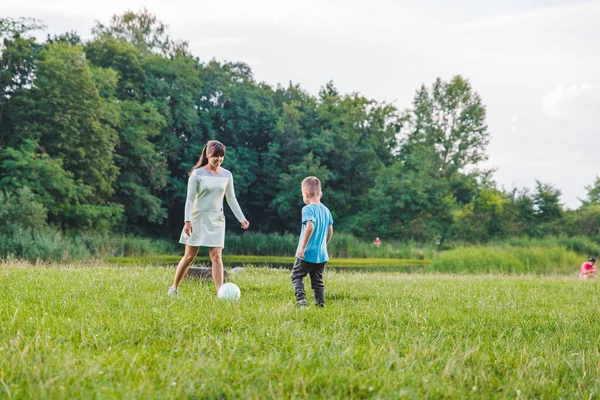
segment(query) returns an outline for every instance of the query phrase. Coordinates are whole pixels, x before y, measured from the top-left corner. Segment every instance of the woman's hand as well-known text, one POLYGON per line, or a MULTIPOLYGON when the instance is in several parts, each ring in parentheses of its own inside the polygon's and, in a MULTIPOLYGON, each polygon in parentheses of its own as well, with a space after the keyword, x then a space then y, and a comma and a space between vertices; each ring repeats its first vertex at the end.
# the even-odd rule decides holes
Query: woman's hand
POLYGON ((250 224, 248 220, 245 220, 241 222, 241 228, 245 230, 248 229, 249 225, 250 224))
POLYGON ((186 221, 184 225, 184 233, 190 237, 193 231, 192 225, 191 221, 186 221))

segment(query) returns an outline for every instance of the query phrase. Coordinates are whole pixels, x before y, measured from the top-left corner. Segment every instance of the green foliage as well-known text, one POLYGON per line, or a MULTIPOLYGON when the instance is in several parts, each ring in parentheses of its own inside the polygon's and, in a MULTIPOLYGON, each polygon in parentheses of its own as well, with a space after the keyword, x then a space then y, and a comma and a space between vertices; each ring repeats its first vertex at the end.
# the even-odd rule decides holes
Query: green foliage
POLYGON ((122 218, 123 212, 123 207, 117 204, 113 205, 109 204, 100 206, 100 205, 83 204, 72 206, 66 209, 64 217, 64 222, 69 226, 74 226, 83 229, 98 229, 100 232, 113 230, 118 225, 122 218))
POLYGON ((30 32, 44 27, 38 20, 23 18, 17 19, 7 18, 0 18, 0 140, 0 149, 15 143, 15 138, 11 135, 15 120, 12 115, 15 111, 11 106, 11 102, 18 94, 21 89, 31 86, 34 76, 34 72, 37 58, 41 45, 36 42, 35 38, 30 36, 30 32))
MULTIPOLYGON (((73 174, 63 169, 61 159, 51 158, 48 154, 37 151, 39 147, 33 139, 27 139, 16 149, 9 147, 0 153, 0 189, 8 193, 20 190, 21 188, 28 187, 36 196, 39 202, 47 209, 50 222, 62 223, 67 209, 90 195, 88 187, 76 184, 73 174)), ((41 224, 47 222, 45 218, 37 222, 41 224)))
POLYGON ((564 218, 566 226, 566 234, 575 235, 585 235, 597 240, 600 239, 600 204, 593 203, 589 203, 576 210, 570 210, 564 213, 564 218))
POLYGON ((122 101, 120 105, 122 115, 119 130, 119 145, 117 149, 116 164, 120 170, 120 174, 114 199, 115 202, 124 206, 125 215, 130 224, 159 224, 165 220, 167 213, 162 202, 158 195, 167 183, 166 159, 160 154, 152 140, 159 136, 165 125, 165 120, 151 103, 140 104, 132 101, 122 101))
POLYGON ((28 138, 37 142, 42 152, 61 160, 63 169, 70 172, 79 184, 89 187, 93 196, 86 201, 103 204, 114 192, 113 185, 117 177, 118 170, 114 163, 114 149, 117 138, 116 132, 105 122, 110 116, 110 110, 102 101, 92 74, 80 47, 67 45, 62 43, 53 43, 42 51, 37 65, 35 85, 31 90, 27 105, 21 111, 15 130, 28 138))
POLYGON ((158 20, 157 16, 152 14, 145 8, 137 12, 127 11, 121 15, 114 15, 111 19, 110 24, 106 26, 97 21, 92 33, 97 37, 112 37, 123 40, 133 45, 141 54, 146 55, 152 52, 158 52, 167 55, 177 52, 185 51, 187 47, 187 43, 183 42, 176 43, 167 35, 167 26, 158 20))
POLYGON ((543 222, 548 222, 560 219, 562 212, 562 207, 560 203, 560 199, 561 191, 549 184, 545 184, 539 181, 536 181, 536 190, 533 195, 533 199, 536 213, 539 219, 543 222))
POLYGON ((493 238, 504 237, 506 228, 504 226, 505 222, 504 211, 505 198, 503 193, 494 189, 489 189, 483 188, 473 197, 472 201, 454 214, 454 221, 452 227, 452 236, 457 239, 462 241, 471 243, 486 242, 493 238))
POLYGON ((0 98, 2 102, 0 105, 4 106, 9 98, 19 89, 27 86, 31 84, 35 67, 36 57, 41 46, 36 42, 34 37, 30 36, 30 32, 40 29, 44 27, 39 21, 29 18, 0 18, 0 49, 2 56, 0 59, 0 98))
POLYGON ((506 227, 508 236, 519 236, 526 235, 532 237, 536 237, 545 236, 539 225, 535 210, 534 201, 527 188, 520 191, 514 190, 509 193, 505 193, 506 197, 504 206, 506 227))
POLYGON ((330 82, 319 92, 318 116, 322 133, 309 138, 305 153, 312 153, 329 172, 324 178, 326 182, 327 205, 332 211, 340 229, 349 229, 355 222, 355 216, 358 210, 366 210, 370 199, 367 194, 367 190, 373 187, 380 169, 392 163, 391 151, 395 145, 395 136, 398 126, 397 122, 398 116, 396 109, 356 94, 342 96, 330 82))
POLYGON ((27 187, 23 187, 12 193, 0 192, 0 232, 10 234, 20 230, 32 232, 46 227, 46 219, 48 211, 31 190, 27 187))
POLYGON ((454 204, 454 200, 449 192, 446 182, 437 178, 425 167, 419 171, 411 170, 396 163, 390 167, 382 168, 378 174, 373 188, 368 191, 367 212, 363 213, 358 221, 359 229, 353 230, 357 235, 372 237, 378 236, 384 239, 404 238, 411 240, 431 242, 440 237, 451 219, 451 211, 454 204))
POLYGON ((327 186, 330 174, 326 167, 322 166, 320 160, 315 158, 312 152, 306 155, 301 163, 297 165, 290 165, 287 173, 282 173, 280 180, 280 185, 281 189, 278 196, 273 201, 273 205, 284 222, 283 228, 287 230, 292 230, 299 226, 300 216, 301 210, 304 205, 301 192, 301 184, 304 178, 308 176, 317 176, 321 181, 323 192, 323 196, 322 201, 330 208, 335 222, 338 217, 335 207, 330 204, 332 190, 327 186))
POLYGON ((584 206, 585 205, 593 204, 595 205, 600 203, 600 177, 596 176, 596 178, 593 184, 585 187, 585 188, 587 192, 587 199, 585 200, 581 200, 584 206))
POLYGON ((403 128, 406 134, 402 151, 403 156, 414 153, 414 148, 427 148, 430 152, 429 157, 440 177, 449 178, 467 167, 476 165, 480 162, 488 159, 485 152, 490 136, 485 123, 486 110, 479 95, 473 91, 469 82, 460 76, 456 76, 446 83, 438 77, 429 91, 424 85, 416 94, 413 103, 413 107, 405 113, 403 120, 403 128))
MULTIPOLYGON (((86 43, 84 48, 87 59, 94 65, 103 69, 115 70, 118 74, 118 80, 115 95, 122 100, 136 100, 141 101, 144 97, 144 87, 146 75, 139 52, 134 46, 124 41, 106 35, 100 37, 93 41, 86 43)), ((101 94, 105 97, 110 97, 103 94, 101 94)))

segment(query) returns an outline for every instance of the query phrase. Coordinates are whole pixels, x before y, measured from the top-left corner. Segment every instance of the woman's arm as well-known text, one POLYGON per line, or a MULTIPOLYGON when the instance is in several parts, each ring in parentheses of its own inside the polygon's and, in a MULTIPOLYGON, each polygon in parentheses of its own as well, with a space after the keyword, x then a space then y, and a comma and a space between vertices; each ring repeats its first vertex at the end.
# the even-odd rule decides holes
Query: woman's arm
POLYGON ((235 194, 233 179, 233 177, 230 173, 225 193, 226 198, 228 204, 238 221, 243 223, 246 219, 240 207, 235 194))
POLYGON ((192 213, 198 185, 198 180, 194 173, 191 174, 188 180, 188 184, 186 200, 184 210, 184 231, 187 235, 191 235, 193 228, 191 223, 192 213))
POLYGON ((241 223, 241 228, 245 230, 249 228, 249 221, 245 217, 240 207, 236 197, 234 187, 232 174, 230 173, 225 193, 227 201, 231 209, 235 216, 241 223))

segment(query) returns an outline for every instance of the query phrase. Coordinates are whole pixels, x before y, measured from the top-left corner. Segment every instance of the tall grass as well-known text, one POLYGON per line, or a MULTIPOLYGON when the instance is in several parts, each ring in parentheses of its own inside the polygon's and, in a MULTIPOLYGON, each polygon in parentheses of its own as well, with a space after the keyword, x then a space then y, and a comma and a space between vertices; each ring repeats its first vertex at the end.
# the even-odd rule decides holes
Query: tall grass
POLYGON ((575 236, 571 237, 563 236, 559 237, 551 237, 535 239, 533 238, 511 238, 506 241, 506 243, 513 246, 525 247, 551 248, 556 247, 568 249, 580 254, 590 256, 600 256, 600 244, 593 240, 592 238, 584 236, 575 236))
MULTIPOLYGON (((420 244, 412 242, 384 242, 378 249, 372 242, 359 239, 349 234, 336 232, 327 250, 332 258, 392 259, 407 260, 431 260, 435 261, 426 269, 448 272, 505 272, 528 273, 565 272, 576 269, 584 259, 592 255, 600 255, 600 245, 586 236, 536 239, 522 238, 510 238, 503 242, 493 243, 486 246, 462 246, 438 252, 433 245, 420 244)), ((0 234, 0 259, 10 258, 14 259, 56 261, 96 260, 111 257, 141 257, 183 254, 184 247, 175 240, 153 239, 121 234, 92 232, 66 233, 51 229, 33 231, 19 230, 11 234, 0 234)), ((224 255, 235 255, 291 257, 295 256, 299 235, 247 232, 241 235, 227 234, 224 255)), ((208 250, 202 247, 199 256, 207 256, 208 250)))
MULTIPOLYGON (((50 228, 36 231, 20 230, 11 234, 0 234, 0 258, 12 258, 30 260, 65 261, 98 259, 108 257, 141 257, 155 255, 182 255, 185 247, 176 240, 153 239, 113 233, 83 232, 64 233, 58 230, 50 228)), ((328 248, 331 257, 342 258, 388 258, 426 260, 433 258, 434 247, 421 245, 410 242, 399 242, 383 243, 379 249, 373 243, 361 240, 349 234, 336 232, 328 248)), ((225 243, 225 254, 268 256, 295 256, 299 237, 293 234, 261 233, 248 232, 240 235, 227 233, 225 243)), ((199 255, 205 256, 209 253, 206 248, 201 248, 199 255)))
POLYGON ((172 254, 179 250, 172 241, 136 237, 131 235, 117 234, 108 232, 104 233, 87 232, 71 233, 64 233, 58 230, 46 229, 33 232, 25 230, 19 230, 10 234, 0 234, 0 258, 11 258, 27 260, 44 260, 65 261, 98 259, 108 256, 122 257, 127 256, 143 256, 163 254, 172 254))
POLYGON ((492 247, 474 246, 472 247, 462 247, 442 252, 436 255, 427 269, 440 272, 479 273, 505 273, 528 274, 545 274, 550 273, 577 274, 583 257, 570 250, 560 247, 518 247, 504 246, 492 247))
MULTIPOLYGON (((412 242, 384 242, 378 249, 372 242, 359 239, 350 234, 335 232, 333 237, 328 247, 328 251, 331 257, 344 258, 390 258, 423 260, 432 258, 434 253, 434 245, 422 245, 412 242)), ((241 235, 226 235, 225 245, 227 254, 244 255, 287 256, 293 256, 296 252, 300 235, 289 234, 261 233, 248 232, 241 235)))

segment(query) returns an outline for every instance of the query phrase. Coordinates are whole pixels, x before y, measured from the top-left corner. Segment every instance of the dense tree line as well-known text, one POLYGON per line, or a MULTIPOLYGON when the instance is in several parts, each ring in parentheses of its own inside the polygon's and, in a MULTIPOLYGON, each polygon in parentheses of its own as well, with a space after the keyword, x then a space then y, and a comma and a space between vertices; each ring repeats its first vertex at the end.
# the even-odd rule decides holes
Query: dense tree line
POLYGON ((254 229, 265 232, 295 231, 302 202, 298 187, 303 177, 316 174, 324 183, 324 201, 333 212, 337 228, 360 236, 442 242, 446 240, 481 242, 494 238, 525 235, 534 237, 562 234, 597 235, 600 224, 600 180, 588 188, 589 196, 578 211, 565 211, 560 202, 560 190, 539 181, 535 188, 507 191, 497 188, 490 171, 480 169, 490 137, 486 122, 486 108, 467 80, 459 76, 417 89, 410 109, 402 110, 355 93, 342 95, 332 83, 326 83, 316 96, 294 84, 274 87, 254 80, 250 67, 242 63, 199 60, 190 53, 186 43, 170 39, 164 24, 145 10, 114 17, 107 26, 97 22, 91 40, 85 42, 73 31, 39 42, 30 34, 42 25, 30 19, 0 19, 0 214, 0 229, 8 231, 18 225, 33 229, 46 224, 64 229, 118 230, 144 235, 171 237, 181 230, 188 169, 196 162, 206 140, 219 139, 228 147, 225 167, 233 172, 239 199, 254 229))

